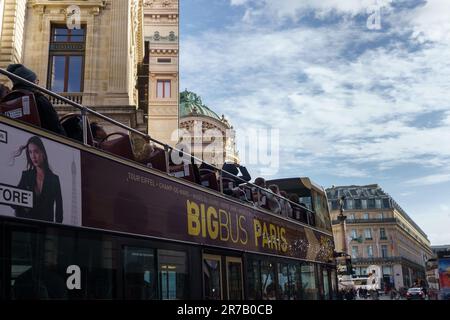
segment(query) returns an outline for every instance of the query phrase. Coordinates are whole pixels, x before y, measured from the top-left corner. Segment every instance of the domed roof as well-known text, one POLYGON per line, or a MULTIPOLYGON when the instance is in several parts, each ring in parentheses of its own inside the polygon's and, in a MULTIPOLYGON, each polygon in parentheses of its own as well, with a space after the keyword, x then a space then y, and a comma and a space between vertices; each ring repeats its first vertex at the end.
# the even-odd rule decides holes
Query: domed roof
POLYGON ((196 94, 192 92, 186 90, 180 93, 180 107, 179 105, 180 118, 184 117, 193 116, 203 116, 210 117, 219 121, 223 120, 213 111, 203 104, 201 98, 196 94))

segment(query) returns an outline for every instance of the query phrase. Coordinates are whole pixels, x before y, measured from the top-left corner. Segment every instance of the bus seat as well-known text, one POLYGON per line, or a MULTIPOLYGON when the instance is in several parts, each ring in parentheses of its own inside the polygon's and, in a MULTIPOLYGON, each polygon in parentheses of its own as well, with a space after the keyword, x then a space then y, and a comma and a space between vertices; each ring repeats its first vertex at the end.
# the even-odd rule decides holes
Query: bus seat
POLYGON ((213 190, 220 191, 219 184, 218 182, 216 173, 213 171, 206 173, 202 170, 200 171, 201 175, 201 185, 202 185, 213 190), (203 175, 202 173, 203 171, 203 175))
POLYGON ((188 180, 192 182, 197 182, 197 180, 195 176, 194 169, 192 164, 182 164, 178 165, 173 165, 169 167, 169 174, 172 176, 185 179, 186 180, 188 180))
MULTIPOLYGON (((74 113, 70 113, 65 115, 60 118, 60 122, 66 132, 67 136, 72 139, 76 140, 83 143, 83 129, 82 116, 78 114, 74 113)), ((94 146, 94 141, 92 133, 90 126, 89 119, 87 119, 87 144, 93 146, 94 146)))
POLYGON ((224 177, 222 177, 222 181, 223 189, 226 190, 232 190, 234 188, 235 180, 230 178, 224 177))
POLYGON ((253 203, 257 202, 257 197, 255 200, 253 192, 252 187, 246 184, 242 184, 244 185, 241 185, 241 189, 242 189, 245 195, 246 200, 253 203))
POLYGON ((152 168, 159 170, 163 172, 167 172, 167 166, 166 153, 164 149, 159 148, 155 147, 155 149, 147 163, 150 163, 152 168))
POLYGON ((120 132, 110 134, 101 141, 98 147, 103 150, 130 160, 135 161, 134 155, 133 154, 131 140, 128 134, 120 132), (111 136, 118 135, 119 137, 114 139, 108 140, 111 136))
POLYGON ((1 100, 0 105, 0 113, 8 117, 29 123, 33 125, 41 127, 40 115, 38 110, 36 101, 33 93, 29 91, 23 90, 14 90, 8 94, 1 100))

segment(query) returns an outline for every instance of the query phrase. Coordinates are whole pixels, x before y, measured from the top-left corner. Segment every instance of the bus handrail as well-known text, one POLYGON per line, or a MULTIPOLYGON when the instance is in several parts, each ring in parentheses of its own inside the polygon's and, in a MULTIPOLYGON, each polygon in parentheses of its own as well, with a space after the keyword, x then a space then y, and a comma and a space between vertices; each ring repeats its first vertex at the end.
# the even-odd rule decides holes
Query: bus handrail
POLYGON ((236 178, 244 184, 249 185, 265 192, 271 192, 274 196, 295 206, 305 210, 310 213, 315 214, 315 212, 306 207, 294 202, 275 193, 268 189, 261 187, 229 172, 215 166, 191 154, 154 139, 149 135, 123 124, 88 107, 82 105, 45 88, 18 76, 1 68, 0 69, 0 74, 2 74, 10 79, 14 79, 26 84, 29 86, 46 94, 62 101, 76 108, 81 111, 82 122, 83 124, 83 143, 87 145, 87 113, 91 114, 123 129, 141 136, 145 139, 153 142, 163 147, 166 152, 170 150, 181 153, 196 161, 198 163, 204 164, 208 167, 213 168, 219 172, 220 186, 221 193, 223 194, 222 177, 224 173, 229 176, 236 178))

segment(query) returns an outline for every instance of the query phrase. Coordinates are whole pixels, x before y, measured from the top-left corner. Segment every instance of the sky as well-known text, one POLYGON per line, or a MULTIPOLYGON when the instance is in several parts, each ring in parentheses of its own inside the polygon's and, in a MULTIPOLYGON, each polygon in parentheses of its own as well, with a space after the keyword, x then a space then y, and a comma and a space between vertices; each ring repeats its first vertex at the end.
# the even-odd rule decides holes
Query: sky
POLYGON ((237 141, 242 163, 246 165, 253 177, 262 176, 269 179, 307 176, 325 188, 333 186, 377 184, 395 199, 428 236, 432 245, 450 244, 450 0, 180 0, 180 86, 200 95, 204 103, 220 115, 224 114, 237 131, 237 141))

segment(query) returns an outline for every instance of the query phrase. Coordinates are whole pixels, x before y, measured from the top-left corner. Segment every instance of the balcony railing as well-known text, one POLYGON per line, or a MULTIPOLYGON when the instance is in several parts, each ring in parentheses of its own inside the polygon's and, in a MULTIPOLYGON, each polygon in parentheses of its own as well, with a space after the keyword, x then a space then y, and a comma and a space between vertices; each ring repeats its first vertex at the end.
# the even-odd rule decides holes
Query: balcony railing
POLYGON ((393 257, 382 257, 362 258, 358 258, 352 259, 352 263, 355 264, 375 264, 391 262, 399 262, 403 259, 401 258, 403 257, 397 256, 393 257))
POLYGON ((425 265, 421 265, 420 263, 413 261, 404 257, 398 256, 394 256, 390 257, 382 257, 362 258, 358 258, 352 259, 352 264, 355 265, 367 265, 376 264, 395 263, 399 263, 403 264, 408 265, 414 268, 421 269, 425 270, 425 265))
MULTIPOLYGON (((64 97, 78 104, 82 104, 83 97, 83 93, 77 92, 65 92, 63 93, 58 93, 59 95, 64 97)), ((68 106, 69 104, 61 100, 51 96, 50 95, 49 99, 51 103, 55 106, 68 106)))
MULTIPOLYGON (((394 223, 398 220, 396 218, 392 218, 374 219, 348 219, 347 217, 346 222, 348 224, 360 224, 367 223, 365 224, 384 223, 394 223)), ((337 220, 333 220, 332 223, 334 225, 338 224, 341 222, 337 220)))

